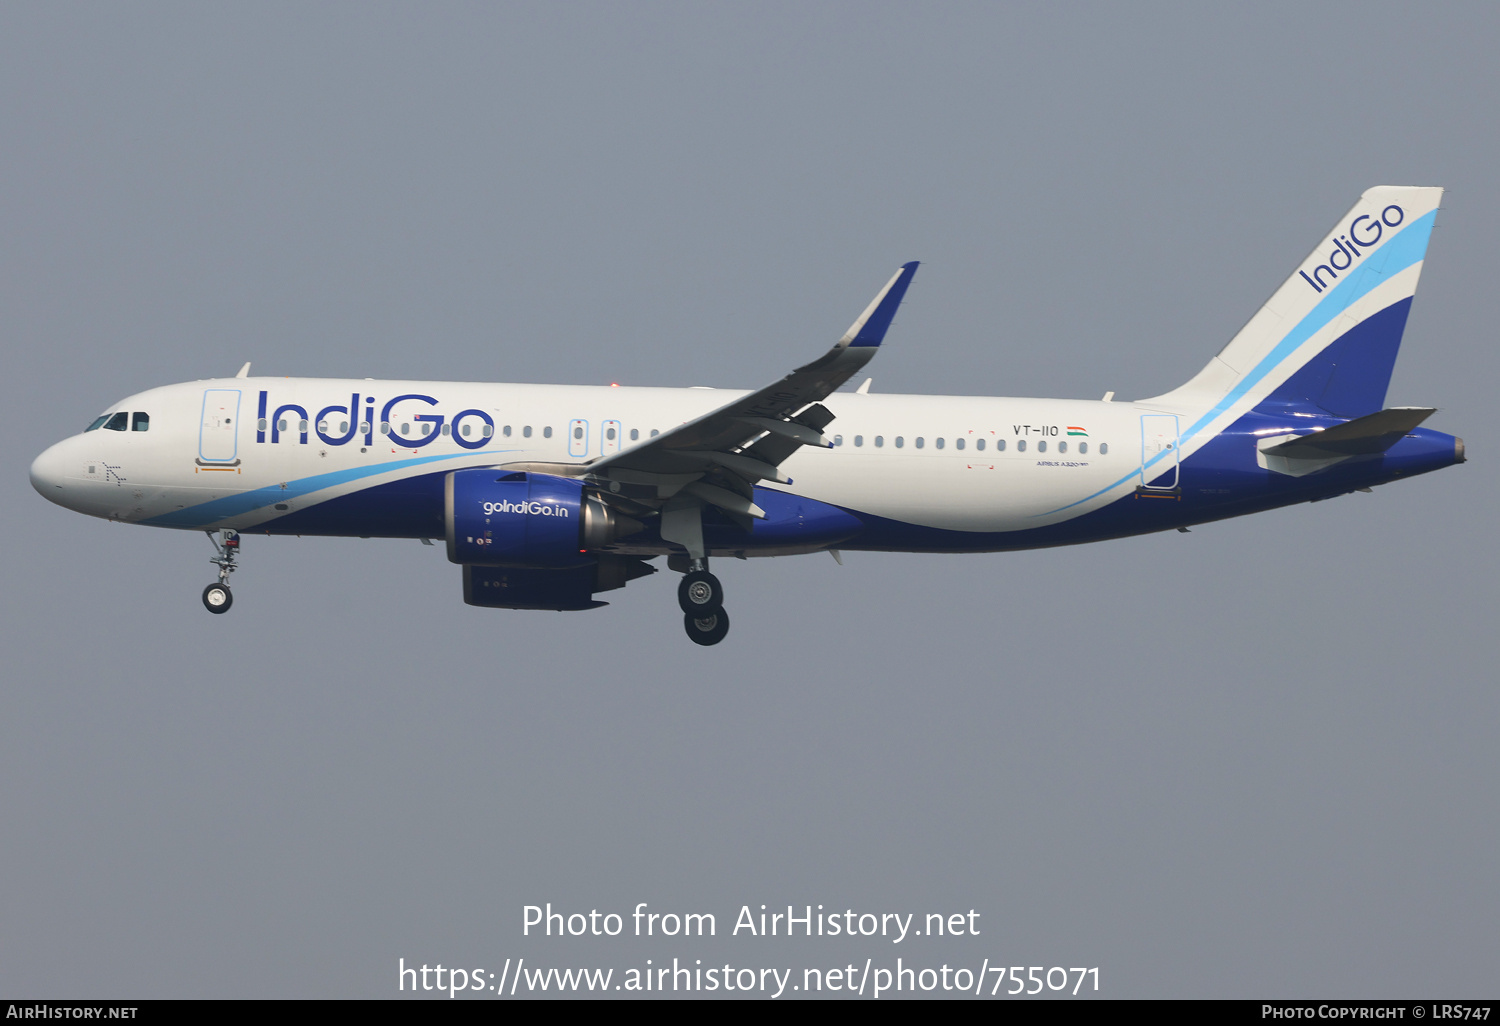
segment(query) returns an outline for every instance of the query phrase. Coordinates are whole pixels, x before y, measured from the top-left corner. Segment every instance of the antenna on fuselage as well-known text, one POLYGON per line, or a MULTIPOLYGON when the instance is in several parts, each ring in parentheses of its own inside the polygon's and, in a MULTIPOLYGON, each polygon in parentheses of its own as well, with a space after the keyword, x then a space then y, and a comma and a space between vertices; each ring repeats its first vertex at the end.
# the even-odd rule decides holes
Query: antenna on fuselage
POLYGON ((248 378, 251 365, 251 362, 247 361, 240 369, 235 376, 238 379, 248 378))

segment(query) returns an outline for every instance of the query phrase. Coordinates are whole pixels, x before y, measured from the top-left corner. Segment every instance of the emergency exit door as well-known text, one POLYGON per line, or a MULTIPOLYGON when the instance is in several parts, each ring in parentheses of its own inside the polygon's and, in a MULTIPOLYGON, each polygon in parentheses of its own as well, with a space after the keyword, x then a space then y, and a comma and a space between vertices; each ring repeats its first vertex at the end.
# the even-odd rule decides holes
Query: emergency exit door
POLYGON ((571 457, 579 458, 587 456, 589 449, 589 426, 587 421, 582 419, 575 419, 570 422, 568 432, 568 452, 571 457))
POLYGON ((621 446, 621 426, 619 420, 604 420, 601 426, 601 455, 608 455, 619 451, 621 446))

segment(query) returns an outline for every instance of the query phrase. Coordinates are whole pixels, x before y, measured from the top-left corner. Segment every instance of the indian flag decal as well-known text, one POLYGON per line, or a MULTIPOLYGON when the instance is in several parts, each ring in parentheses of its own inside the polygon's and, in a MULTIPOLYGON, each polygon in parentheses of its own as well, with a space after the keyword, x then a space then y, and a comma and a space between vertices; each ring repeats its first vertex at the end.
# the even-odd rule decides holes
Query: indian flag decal
POLYGON ((1080 436, 1087 437, 1087 433, 1083 428, 1075 426, 1067 426, 1067 434, 1070 436, 1080 436))

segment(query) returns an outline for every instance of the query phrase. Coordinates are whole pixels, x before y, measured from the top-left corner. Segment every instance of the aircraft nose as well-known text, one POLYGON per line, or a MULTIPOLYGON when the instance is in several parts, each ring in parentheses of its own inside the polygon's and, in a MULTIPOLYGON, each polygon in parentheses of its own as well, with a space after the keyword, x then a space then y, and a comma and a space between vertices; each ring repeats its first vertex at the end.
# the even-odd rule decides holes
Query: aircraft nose
POLYGON ((33 487, 46 499, 61 504, 65 475, 64 465, 66 461, 65 455, 60 451, 63 447, 61 442, 49 448, 35 458, 30 468, 30 480, 33 487))

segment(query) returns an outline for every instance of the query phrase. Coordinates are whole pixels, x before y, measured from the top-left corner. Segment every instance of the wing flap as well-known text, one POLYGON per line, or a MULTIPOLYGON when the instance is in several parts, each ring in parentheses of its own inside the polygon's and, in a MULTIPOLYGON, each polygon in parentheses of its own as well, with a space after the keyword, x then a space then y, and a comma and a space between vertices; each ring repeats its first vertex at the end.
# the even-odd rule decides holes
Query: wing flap
MULTIPOLYGON (((801 442, 783 435, 768 434, 746 450, 746 455, 773 465, 779 465, 801 446, 801 442)), ((822 430, 835 419, 834 414, 824 405, 817 403, 792 418, 790 423, 803 426, 821 435, 822 430)))

